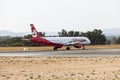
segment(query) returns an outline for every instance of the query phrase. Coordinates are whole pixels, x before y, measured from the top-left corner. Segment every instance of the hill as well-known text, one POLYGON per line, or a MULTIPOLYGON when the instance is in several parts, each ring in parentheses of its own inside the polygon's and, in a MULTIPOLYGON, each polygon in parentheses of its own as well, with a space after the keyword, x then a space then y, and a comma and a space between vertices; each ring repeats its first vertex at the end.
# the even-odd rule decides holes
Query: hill
MULTIPOLYGON (((14 36, 12 37, 17 36, 25 36, 23 35, 31 34, 31 32, 19 32, 17 33, 9 31, 3 30, 0 31, 0 36, 14 36)), ((120 28, 110 28, 112 29, 108 29, 102 30, 103 32, 106 36, 119 36, 120 34, 120 28)), ((57 32, 45 32, 46 34, 46 36, 58 36, 57 32)))
POLYGON ((0 32, 0 36, 13 36, 11 37, 19 36, 23 36, 29 34, 28 32, 19 32, 17 33, 5 30, 1 30, 0 32))
POLYGON ((107 29, 103 30, 103 33, 108 36, 116 36, 120 35, 120 28, 110 28, 112 29, 107 29))

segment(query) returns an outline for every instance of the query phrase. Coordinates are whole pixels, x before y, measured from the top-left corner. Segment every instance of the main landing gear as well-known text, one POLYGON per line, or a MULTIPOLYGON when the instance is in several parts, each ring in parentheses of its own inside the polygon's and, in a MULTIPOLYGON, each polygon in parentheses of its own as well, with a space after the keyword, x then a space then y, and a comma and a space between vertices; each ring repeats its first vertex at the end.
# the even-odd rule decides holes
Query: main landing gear
MULTIPOLYGON (((55 47, 54 46, 53 50, 57 50, 59 48, 55 47)), ((66 47, 66 50, 70 50, 70 47, 66 47)))
POLYGON ((66 50, 70 50, 70 47, 66 47, 66 50))
MULTIPOLYGON (((53 50, 57 50, 59 48, 55 47, 54 46, 53 50)), ((66 46, 66 50, 70 50, 70 49, 69 45, 67 48, 66 46)), ((85 46, 84 44, 82 49, 85 50, 85 46)))
POLYGON ((83 45, 83 50, 85 50, 85 45, 83 45))
POLYGON ((57 47, 54 47, 53 50, 57 50, 57 47))

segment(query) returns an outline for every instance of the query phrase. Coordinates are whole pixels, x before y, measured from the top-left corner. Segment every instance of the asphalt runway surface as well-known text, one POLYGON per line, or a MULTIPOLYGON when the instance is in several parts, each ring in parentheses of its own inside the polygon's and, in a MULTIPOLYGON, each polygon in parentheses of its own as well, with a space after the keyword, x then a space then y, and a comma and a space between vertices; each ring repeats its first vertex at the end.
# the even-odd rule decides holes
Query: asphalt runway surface
POLYGON ((60 51, 61 50, 55 51, 50 50, 52 51, 25 51, 19 52, 21 51, 15 52, 0 52, 0 56, 24 56, 39 57, 43 57, 41 56, 50 57, 48 56, 53 57, 97 57, 101 56, 110 57, 108 56, 115 57, 120 57, 120 49, 91 49, 87 50, 70 50, 66 51, 68 50, 60 51))

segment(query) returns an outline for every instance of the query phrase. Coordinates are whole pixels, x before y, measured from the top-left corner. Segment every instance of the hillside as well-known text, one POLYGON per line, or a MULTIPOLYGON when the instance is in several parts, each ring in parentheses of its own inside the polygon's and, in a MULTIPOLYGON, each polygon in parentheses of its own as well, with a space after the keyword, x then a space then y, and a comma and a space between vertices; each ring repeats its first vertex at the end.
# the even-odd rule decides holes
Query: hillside
POLYGON ((120 35, 120 28, 113 28, 104 30, 103 29, 103 33, 108 36, 113 36, 113 35, 117 36, 120 35))
MULTIPOLYGON (((31 32, 19 32, 17 33, 9 31, 3 30, 0 31, 0 36, 23 36, 29 34, 31 34, 31 32)), ((102 30, 105 35, 108 36, 116 36, 120 35, 120 28, 110 28, 112 29, 108 29, 102 30)), ((46 36, 57 36, 58 35, 57 32, 45 32, 46 34, 46 36)))

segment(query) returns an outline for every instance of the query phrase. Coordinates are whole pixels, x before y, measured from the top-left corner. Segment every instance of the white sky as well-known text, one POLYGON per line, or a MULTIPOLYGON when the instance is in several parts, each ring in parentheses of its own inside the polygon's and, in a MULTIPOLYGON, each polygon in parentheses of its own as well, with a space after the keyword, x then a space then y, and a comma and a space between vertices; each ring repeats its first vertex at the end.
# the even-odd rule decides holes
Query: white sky
POLYGON ((29 32, 30 30, 29 24, 32 23, 35 25, 38 30, 38 31, 49 32, 57 32, 63 30, 61 29, 71 30, 86 31, 96 29, 94 28, 100 29, 104 29, 116 27, 120 27, 120 0, 0 0, 0 30, 7 30, 17 32, 29 32))

